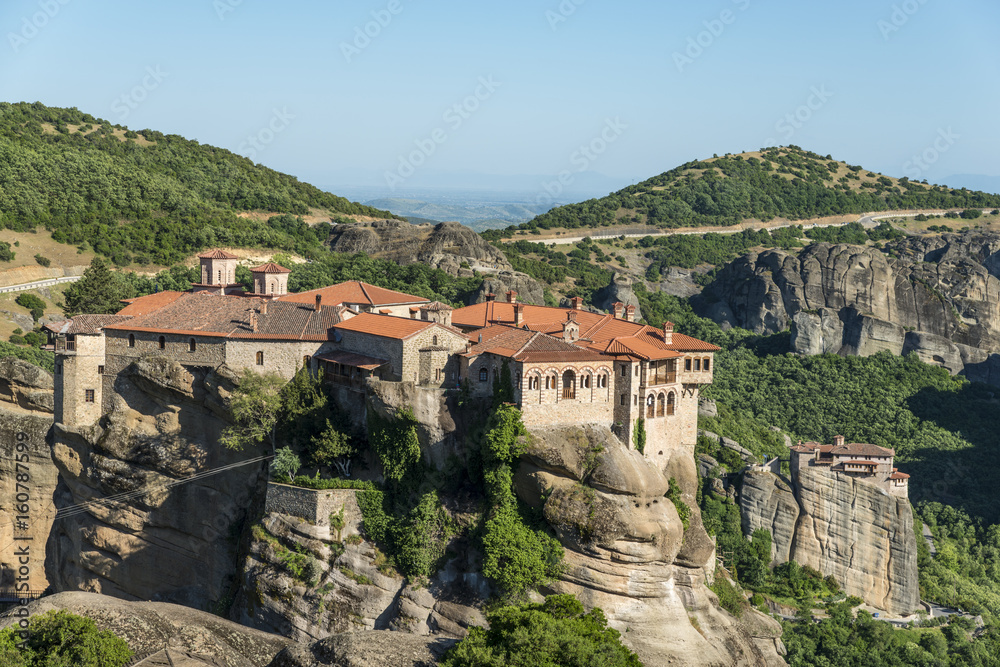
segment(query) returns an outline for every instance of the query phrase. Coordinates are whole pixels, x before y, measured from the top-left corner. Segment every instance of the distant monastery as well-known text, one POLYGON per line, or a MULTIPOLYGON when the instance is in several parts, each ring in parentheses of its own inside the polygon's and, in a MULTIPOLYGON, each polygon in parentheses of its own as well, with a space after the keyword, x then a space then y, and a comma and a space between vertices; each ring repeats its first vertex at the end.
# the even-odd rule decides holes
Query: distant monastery
POLYGON ((821 467, 875 484, 891 494, 905 498, 908 497, 909 475, 892 466, 895 454, 894 450, 870 444, 854 443, 846 444, 843 436, 836 436, 832 445, 815 442, 800 442, 791 449, 790 467, 793 480, 798 484, 798 474, 804 467, 821 467))
POLYGON ((673 450, 695 446, 699 388, 712 382, 715 346, 675 332, 670 322, 659 329, 634 322, 634 309, 616 303, 612 315, 583 311, 582 299, 573 299, 570 309, 519 304, 516 292, 508 292, 502 303, 489 294, 487 302, 455 310, 442 303, 353 281, 296 294, 287 293, 288 270, 272 263, 252 268, 253 292, 247 293, 234 281, 238 258, 219 249, 201 255, 201 282, 189 292, 161 292, 132 300, 116 315, 82 315, 46 326, 56 349, 55 421, 70 426, 91 426, 113 409, 117 377, 138 358, 163 355, 188 368, 221 366, 275 373, 288 380, 303 366, 333 384, 363 393, 368 378, 411 383, 425 388, 452 389, 468 381, 475 395, 489 396, 505 362, 514 383, 514 398, 528 427, 592 424, 609 425, 624 442, 632 444, 637 422, 644 418, 647 435, 646 456, 665 466, 673 450))

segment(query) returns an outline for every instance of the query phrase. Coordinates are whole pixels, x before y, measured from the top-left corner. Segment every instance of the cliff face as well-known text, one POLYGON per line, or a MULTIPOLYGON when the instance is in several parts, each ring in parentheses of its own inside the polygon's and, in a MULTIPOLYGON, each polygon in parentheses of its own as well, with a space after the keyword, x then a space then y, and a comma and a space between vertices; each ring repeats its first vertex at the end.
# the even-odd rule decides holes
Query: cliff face
POLYGON ((1000 384, 1000 234, 972 232, 939 236, 912 236, 886 245, 886 252, 870 247, 818 243, 795 254, 773 250, 745 255, 722 269, 701 300, 700 311, 725 325, 737 326, 768 334, 791 329, 793 351, 805 354, 832 353, 868 355, 885 349, 897 354, 915 351, 925 362, 940 364, 954 373, 962 372, 972 379, 1000 384))
POLYGON ((47 544, 47 575, 57 590, 86 590, 131 599, 165 600, 205 609, 226 598, 236 574, 237 539, 261 477, 263 463, 225 469, 194 481, 178 482, 194 475, 258 457, 261 451, 232 452, 218 445, 219 434, 229 421, 223 404, 236 379, 226 371, 197 370, 194 375, 167 359, 149 358, 136 363, 118 380, 114 407, 101 426, 80 430, 54 429, 53 458, 61 476, 54 503, 58 509, 76 508, 73 514, 55 522, 47 544), (93 499, 135 492, 111 501, 87 503, 93 499))
POLYGON ((799 473, 795 489, 772 473, 747 471, 739 499, 746 534, 761 527, 772 532, 774 563, 792 560, 835 577, 847 593, 861 597, 869 604, 892 613, 907 614, 919 607, 916 539, 911 509, 907 500, 891 496, 876 486, 829 470, 807 467, 799 473))

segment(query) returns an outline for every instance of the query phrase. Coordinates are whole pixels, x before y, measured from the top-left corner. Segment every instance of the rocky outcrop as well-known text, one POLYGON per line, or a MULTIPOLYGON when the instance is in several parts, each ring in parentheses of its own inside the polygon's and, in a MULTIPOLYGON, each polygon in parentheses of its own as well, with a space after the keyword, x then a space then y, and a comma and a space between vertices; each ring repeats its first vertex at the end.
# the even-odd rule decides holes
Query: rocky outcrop
POLYGON ((545 305, 543 288, 537 281, 523 273, 511 271, 500 271, 485 278, 475 295, 471 299, 471 303, 481 303, 487 300, 487 295, 492 293, 498 301, 506 301, 506 292, 511 291, 517 292, 519 301, 536 305, 545 305))
POLYGON ((908 500, 890 495, 876 485, 822 468, 806 467, 798 474, 794 486, 772 473, 746 471, 740 495, 740 503, 744 532, 748 534, 761 527, 772 533, 772 554, 774 564, 791 560, 813 567, 825 575, 833 575, 848 594, 859 596, 872 606, 897 614, 908 614, 919 607, 916 540, 911 509, 908 500))
POLYGON ((699 301, 699 311, 727 326, 740 326, 766 335, 790 329, 792 350, 803 354, 832 353, 869 355, 885 349, 896 354, 914 351, 924 360, 967 375, 970 379, 998 383, 1000 378, 1000 234, 971 232, 938 236, 912 236, 888 244, 883 248, 817 243, 795 254, 776 249, 745 255, 723 268, 699 301))
MULTIPOLYGON (((566 549, 566 574, 551 586, 556 592, 576 594, 587 606, 598 606, 647 667, 666 665, 781 665, 780 625, 751 609, 740 622, 719 608, 717 600, 704 584, 714 572, 714 544, 703 530, 688 476, 678 480, 682 488, 690 487, 683 497, 692 513, 688 530, 684 529, 674 504, 664 497, 669 481, 653 463, 621 444, 608 428, 588 426, 581 428, 533 430, 531 445, 514 477, 518 495, 528 503, 541 508, 566 549)), ((694 474, 694 459, 690 457, 690 472, 694 474)))
POLYGON ((117 378, 113 408, 97 427, 82 429, 55 428, 52 455, 61 478, 53 499, 58 510, 76 508, 54 524, 46 549, 46 573, 56 590, 87 590, 129 599, 165 600, 207 610, 227 597, 237 573, 237 543, 250 507, 260 488, 264 466, 257 447, 237 453, 219 445, 219 435, 229 423, 226 400, 237 379, 226 369, 186 369, 165 358, 148 358, 134 364, 117 378))
POLYGON ((51 414, 54 408, 53 394, 54 386, 52 374, 39 367, 15 357, 5 357, 0 360, 0 401, 7 402, 26 410, 51 414))
POLYGON ((292 647, 284 651, 276 657, 271 667, 434 667, 455 641, 443 638, 428 638, 383 631, 366 631, 345 635, 339 635, 305 646, 292 647))
MULTIPOLYGON (((100 629, 110 631, 125 641, 137 657, 161 655, 167 651, 174 657, 189 656, 189 662, 179 664, 203 665, 214 667, 267 667, 279 652, 292 644, 290 640, 241 626, 208 613, 173 604, 150 602, 131 602, 92 593, 67 592, 33 601, 28 608, 31 615, 62 609, 92 619, 100 629)), ((0 628, 17 622, 16 618, 9 615, 0 619, 0 628)), ((158 664, 175 664, 170 661, 158 664)))
POLYGON ((613 304, 619 302, 626 306, 631 306, 635 307, 634 321, 640 321, 642 317, 639 301, 633 290, 633 281, 627 274, 616 273, 609 285, 595 292, 592 301, 597 308, 608 312, 614 312, 613 304))

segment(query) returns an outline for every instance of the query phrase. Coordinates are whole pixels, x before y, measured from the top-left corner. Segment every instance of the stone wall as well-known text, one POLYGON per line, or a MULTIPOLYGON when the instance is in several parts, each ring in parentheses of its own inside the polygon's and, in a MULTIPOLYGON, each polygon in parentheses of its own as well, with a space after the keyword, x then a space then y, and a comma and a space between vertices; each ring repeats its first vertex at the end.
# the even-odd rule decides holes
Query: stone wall
POLYGON ((520 404, 524 424, 529 428, 591 423, 609 426, 614 418, 612 370, 610 364, 599 362, 559 363, 516 364, 515 373, 519 372, 523 375, 520 387, 515 389, 515 401, 520 404), (574 372, 575 398, 563 398, 563 376, 566 371, 574 372), (531 378, 537 378, 537 389, 528 389, 531 378), (601 376, 609 376, 605 387, 599 386, 601 376), (545 384, 546 377, 553 381, 547 390, 545 384))
MULTIPOLYGON (((651 459, 661 470, 665 468, 673 455, 678 452, 683 452, 684 456, 693 460, 694 456, 694 447, 697 441, 698 393, 697 385, 685 387, 676 386, 669 389, 675 392, 676 402, 674 414, 661 417, 646 418, 645 424, 647 440, 644 452, 647 458, 651 459)), ((657 395, 668 390, 666 388, 657 387, 648 391, 657 395)))
MULTIPOLYGON (((235 340, 230 339, 225 342, 224 360, 227 366, 238 372, 247 367, 257 372, 273 372, 289 381, 304 364, 306 357, 311 357, 333 348, 331 343, 307 341, 235 340), (263 352, 263 365, 257 365, 257 352, 263 352)), ((182 364, 184 359, 178 359, 182 364)))
MULTIPOLYGON (((401 340, 376 336, 348 330, 341 330, 342 339, 335 349, 352 352, 389 361, 390 373, 388 379, 398 381, 402 378, 403 366, 403 345, 401 340)), ((403 378, 413 382, 414 377, 411 372, 410 378, 403 378)))
MULTIPOLYGON (((402 341, 401 340, 402 357, 401 361, 400 376, 403 381, 422 382, 420 370, 421 358, 420 350, 431 348, 441 348, 453 354, 465 350, 468 343, 468 339, 456 332, 436 324, 402 341)), ((457 380, 458 363, 454 361, 440 368, 445 378, 443 385, 447 383, 448 373, 452 373, 457 380)), ((432 380, 435 376, 435 368, 429 368, 429 375, 432 380)))
POLYGON ((340 537, 359 533, 362 517, 356 498, 356 490, 348 489, 314 490, 272 482, 268 482, 265 511, 284 514, 304 519, 317 526, 326 527, 330 525, 329 517, 344 508, 345 526, 340 537))
POLYGON ((105 365, 105 338, 99 335, 76 335, 75 340, 75 351, 60 354, 56 364, 57 376, 54 391, 54 405, 55 421, 75 425, 90 425, 96 423, 102 413, 102 402, 103 386, 100 367, 105 365))

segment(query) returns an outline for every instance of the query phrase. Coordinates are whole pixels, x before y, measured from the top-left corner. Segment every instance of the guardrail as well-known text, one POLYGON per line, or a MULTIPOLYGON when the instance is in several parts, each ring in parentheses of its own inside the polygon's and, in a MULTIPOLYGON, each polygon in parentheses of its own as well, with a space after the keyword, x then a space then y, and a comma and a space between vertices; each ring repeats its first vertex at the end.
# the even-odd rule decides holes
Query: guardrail
POLYGON ((0 287, 0 293, 8 293, 40 288, 66 283, 73 282, 80 280, 83 276, 65 276, 67 277, 56 278, 4 287, 0 287))

